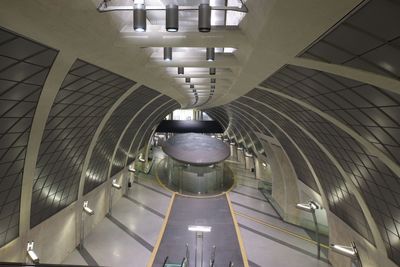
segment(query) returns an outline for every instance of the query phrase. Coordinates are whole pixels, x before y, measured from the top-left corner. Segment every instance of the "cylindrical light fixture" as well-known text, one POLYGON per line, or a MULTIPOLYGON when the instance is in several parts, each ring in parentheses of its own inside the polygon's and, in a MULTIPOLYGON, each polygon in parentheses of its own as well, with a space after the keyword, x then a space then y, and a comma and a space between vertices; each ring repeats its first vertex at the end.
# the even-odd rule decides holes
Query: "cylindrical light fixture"
POLYGON ((215 59, 215 48, 206 48, 206 60, 209 61, 214 61, 215 59))
POLYGON ((211 84, 215 84, 216 83, 216 79, 215 78, 211 78, 210 80, 211 84))
POLYGON ((190 83, 191 79, 192 78, 186 77, 185 80, 186 83, 190 83))
POLYGON ((190 88, 193 89, 194 89, 194 84, 190 84, 190 88))
POLYGON ((164 59, 165 61, 169 61, 172 60, 172 47, 164 47, 164 59))
POLYGON ((178 73, 179 75, 183 75, 184 73, 184 67, 178 67, 178 73))
POLYGON ((140 32, 145 32, 146 30, 146 9, 144 4, 134 4, 133 14, 134 18, 133 17, 134 30, 140 32))
POLYGON ((166 6, 166 30, 169 32, 176 32, 178 31, 179 23, 179 16, 178 5, 170 4, 166 6))
POLYGON ((211 8, 209 4, 201 4, 199 5, 198 16, 198 28, 200 32, 209 32, 211 29, 211 8))
POLYGON ((215 75, 216 73, 216 68, 210 68, 209 73, 211 75, 215 75))

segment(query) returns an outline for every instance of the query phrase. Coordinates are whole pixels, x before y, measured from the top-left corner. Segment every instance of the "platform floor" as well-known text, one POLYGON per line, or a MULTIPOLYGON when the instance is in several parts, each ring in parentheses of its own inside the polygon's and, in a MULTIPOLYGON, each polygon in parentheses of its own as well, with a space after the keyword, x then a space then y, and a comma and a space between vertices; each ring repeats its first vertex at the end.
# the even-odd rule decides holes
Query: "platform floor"
MULTIPOLYGON (((161 229, 162 223, 170 202, 171 193, 160 187, 154 176, 141 174, 139 183, 134 183, 127 196, 123 198, 114 205, 112 218, 106 218, 98 224, 85 240, 85 250, 80 252, 75 250, 65 259, 64 264, 73 264, 111 266, 135 266, 142 267, 146 266, 161 229)), ((264 267, 326 267, 330 266, 326 259, 326 250, 323 251, 323 260, 318 260, 316 256, 316 246, 309 242, 295 237, 289 233, 294 233, 309 238, 313 237, 312 233, 294 225, 288 224, 281 220, 270 204, 254 186, 250 179, 251 174, 242 169, 241 172, 247 177, 243 179, 239 177, 237 185, 229 194, 239 225, 240 231, 249 261, 249 265, 253 267, 259 266, 264 267)), ((162 156, 156 156, 155 161, 162 156)), ((240 163, 237 168, 242 168, 240 163)))

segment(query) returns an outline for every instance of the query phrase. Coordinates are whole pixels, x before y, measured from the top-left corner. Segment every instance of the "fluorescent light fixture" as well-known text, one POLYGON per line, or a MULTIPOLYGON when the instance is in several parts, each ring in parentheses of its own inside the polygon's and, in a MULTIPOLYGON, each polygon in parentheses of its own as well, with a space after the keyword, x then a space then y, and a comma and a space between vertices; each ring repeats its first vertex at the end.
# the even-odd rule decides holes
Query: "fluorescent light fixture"
POLYGON ((129 166, 128 169, 128 171, 133 172, 134 172, 135 174, 136 170, 133 166, 129 166))
POLYGON ((83 209, 85 213, 91 216, 94 215, 94 211, 90 208, 88 206, 88 201, 84 201, 83 205, 83 209))
POLYGON ((169 32, 176 32, 178 31, 179 23, 179 14, 178 5, 172 4, 170 4, 166 6, 166 30, 169 32))
POLYGON ((209 61, 214 61, 215 59, 215 48, 211 47, 211 48, 209 47, 207 48, 206 49, 206 60, 209 61))
POLYGON ((187 77, 186 79, 185 77, 185 82, 188 83, 192 82, 191 81, 191 78, 187 77))
POLYGON ((245 157, 251 157, 249 158, 253 157, 253 155, 247 152, 245 153, 245 157))
POLYGON ((242 152, 243 148, 244 147, 238 147, 237 150, 241 150, 242 152))
POLYGON ((265 167, 267 167, 267 164, 263 162, 262 165, 265 167))
POLYGON ((184 73, 184 67, 178 67, 178 75, 183 75, 184 73))
POLYGON ((211 75, 215 75, 216 73, 216 68, 210 68, 209 73, 211 75))
POLYGON ((194 84, 190 84, 190 88, 193 89, 195 87, 194 84))
POLYGON ((230 145, 234 146, 235 144, 235 142, 230 142, 230 145))
POLYGON ((112 183, 112 187, 118 189, 118 190, 122 188, 122 186, 120 184, 116 183, 116 179, 113 179, 112 183))
POLYGON ((164 60, 167 61, 171 61, 172 59, 172 47, 164 47, 164 60))
POLYGON ((38 255, 34 252, 33 248, 34 244, 34 241, 32 241, 27 243, 27 253, 30 259, 33 263, 39 263, 39 259, 38 255))
POLYGON ((352 242, 352 246, 342 246, 344 245, 331 244, 330 247, 332 250, 333 251, 344 256, 354 259, 358 259, 359 258, 357 249, 354 242, 352 242))
POLYGON ((313 211, 314 213, 316 209, 319 209, 319 207, 314 201, 310 201, 307 203, 302 203, 296 204, 296 208, 297 208, 304 211, 312 213, 313 211))
POLYGON ((201 4, 199 5, 198 14, 198 30, 201 32, 210 32, 211 28, 211 8, 209 4, 201 4))
POLYGON ((216 78, 211 78, 210 80, 211 84, 215 84, 216 82, 216 78))
POLYGON ((146 9, 144 4, 134 4, 133 14, 134 20, 133 18, 134 24, 134 30, 138 32, 145 32, 146 30, 146 9))
POLYGON ((198 232, 211 232, 212 227, 211 226, 207 226, 193 225, 189 225, 188 228, 189 231, 198 232))

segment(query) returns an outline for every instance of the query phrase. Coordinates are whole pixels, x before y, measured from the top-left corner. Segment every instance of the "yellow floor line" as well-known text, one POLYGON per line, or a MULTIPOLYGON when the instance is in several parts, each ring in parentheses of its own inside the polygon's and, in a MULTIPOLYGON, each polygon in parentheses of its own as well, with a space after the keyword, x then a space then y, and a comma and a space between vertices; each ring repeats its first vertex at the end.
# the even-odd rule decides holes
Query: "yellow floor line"
POLYGON ((229 194, 225 194, 226 196, 229 207, 233 221, 239 244, 242 256, 242 258, 244 263, 244 267, 249 267, 249 265, 246 251, 244 245, 239 228, 235 214, 235 213, 231 204, 229 194))
MULTIPOLYGON (((281 228, 266 222, 253 217, 247 215, 240 212, 235 211, 235 215, 236 214, 239 216, 243 217, 260 224, 265 226, 282 232, 295 237, 311 243, 315 245, 317 244, 317 242, 305 236, 300 235, 287 230, 283 228, 281 228)), ((321 243, 321 247, 328 249, 329 249, 329 246, 322 244, 321 243)))
POLYGON ((147 267, 152 267, 154 263, 155 257, 159 248, 163 236, 167 225, 170 214, 175 197, 175 193, 173 193, 164 219, 160 232, 158 238, 151 255, 147 265, 147 267))

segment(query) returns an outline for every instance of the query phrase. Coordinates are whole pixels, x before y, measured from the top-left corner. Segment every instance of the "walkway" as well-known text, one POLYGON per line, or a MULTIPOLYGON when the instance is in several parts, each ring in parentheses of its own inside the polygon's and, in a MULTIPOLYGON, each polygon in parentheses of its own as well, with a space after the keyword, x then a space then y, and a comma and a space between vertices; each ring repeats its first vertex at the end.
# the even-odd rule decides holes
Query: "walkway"
MULTIPOLYGON (((190 257, 189 266, 195 266, 196 240, 196 233, 188 231, 188 226, 192 225, 211 226, 211 233, 204 233, 203 242, 203 266, 207 266, 211 258, 212 251, 212 247, 216 246, 215 266, 228 266, 231 260, 236 267, 242 267, 244 266, 237 234, 227 198, 225 194, 217 197, 205 198, 195 198, 176 195, 173 203, 171 212, 169 216, 168 223, 155 258, 154 267, 162 267, 165 258, 169 256, 169 262, 177 263, 182 261, 185 256, 185 244, 188 243, 189 247, 190 257)), ((198 246, 198 251, 201 251, 200 241, 198 246)), ((199 256, 197 263, 202 262, 199 256)))
MULTIPOLYGON (((63 263, 67 264, 96 265, 121 267, 125 266, 144 267, 148 262, 163 224, 164 217, 168 208, 171 196, 170 192, 161 187, 153 176, 141 174, 139 183, 134 183, 127 196, 118 201, 113 208, 113 216, 105 219, 94 228, 85 241, 85 250, 80 253, 75 249, 63 263)), ((326 259, 326 249, 323 254, 323 260, 317 260, 316 255, 316 246, 310 241, 312 234, 299 227, 283 222, 270 204, 254 186, 256 183, 250 180, 251 172, 241 171, 246 177, 243 181, 239 176, 238 186, 229 193, 231 201, 240 229, 250 266, 255 267, 259 266, 264 267, 326 267, 330 266, 326 259)), ((158 154, 154 161, 160 160, 158 154)), ((237 168, 244 168, 239 163, 237 168)))

